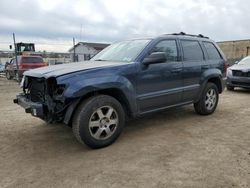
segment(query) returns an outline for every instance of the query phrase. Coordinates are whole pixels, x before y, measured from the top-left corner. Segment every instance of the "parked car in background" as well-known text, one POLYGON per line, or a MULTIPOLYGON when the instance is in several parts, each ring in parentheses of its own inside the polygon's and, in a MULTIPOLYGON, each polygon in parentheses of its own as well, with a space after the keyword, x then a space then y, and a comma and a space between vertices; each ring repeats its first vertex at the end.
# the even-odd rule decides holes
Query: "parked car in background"
POLYGON ((19 81, 20 81, 23 75, 23 72, 28 70, 37 68, 46 66, 46 64, 41 56, 25 56, 21 55, 23 56, 17 56, 18 68, 17 70, 16 60, 15 58, 11 59, 11 61, 6 63, 5 68, 5 70, 6 78, 10 80, 10 79, 14 78, 19 81))
POLYGON ((224 55, 215 42, 201 35, 186 35, 185 33, 164 35, 154 38, 148 38, 124 41, 115 43, 109 46, 95 56, 90 61, 50 66, 45 68, 41 68, 25 72, 22 83, 23 89, 23 93, 18 94, 14 102, 18 104, 24 108, 26 112, 31 114, 48 122, 64 122, 72 127, 74 135, 80 143, 84 143, 93 148, 97 148, 104 147, 113 143, 118 137, 122 131, 126 118, 133 118, 170 108, 190 104, 194 104, 195 111, 199 114, 204 115, 212 114, 215 110, 217 106, 219 98, 219 94, 223 92, 226 80, 226 70, 228 65, 224 55))
POLYGON ((235 63, 234 65, 228 68, 227 73, 227 89, 230 90, 234 90, 235 87, 239 87, 243 88, 250 89, 250 56, 247 56, 240 61, 235 63))

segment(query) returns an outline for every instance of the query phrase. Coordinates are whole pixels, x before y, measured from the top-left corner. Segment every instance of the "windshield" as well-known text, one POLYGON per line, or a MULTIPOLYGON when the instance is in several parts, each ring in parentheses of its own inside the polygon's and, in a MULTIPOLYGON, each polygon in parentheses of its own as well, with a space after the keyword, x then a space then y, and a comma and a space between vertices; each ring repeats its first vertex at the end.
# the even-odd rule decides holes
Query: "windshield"
POLYGON ((146 46, 149 42, 151 40, 147 40, 143 39, 144 40, 136 40, 126 41, 115 43, 109 46, 103 50, 91 59, 93 61, 114 61, 129 62, 133 61, 146 46))
POLYGON ((242 59, 238 64, 242 65, 246 64, 250 65, 250 57, 245 57, 247 58, 242 59))

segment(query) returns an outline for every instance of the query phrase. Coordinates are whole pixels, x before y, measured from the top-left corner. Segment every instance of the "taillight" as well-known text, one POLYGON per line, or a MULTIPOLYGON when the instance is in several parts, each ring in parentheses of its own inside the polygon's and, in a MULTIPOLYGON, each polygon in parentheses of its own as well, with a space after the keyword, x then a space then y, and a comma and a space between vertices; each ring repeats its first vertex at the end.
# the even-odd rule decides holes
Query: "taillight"
POLYGON ((22 70, 24 68, 22 64, 19 64, 18 66, 19 70, 22 70))
POLYGON ((226 72, 229 67, 229 63, 227 62, 225 62, 224 65, 224 71, 226 72))

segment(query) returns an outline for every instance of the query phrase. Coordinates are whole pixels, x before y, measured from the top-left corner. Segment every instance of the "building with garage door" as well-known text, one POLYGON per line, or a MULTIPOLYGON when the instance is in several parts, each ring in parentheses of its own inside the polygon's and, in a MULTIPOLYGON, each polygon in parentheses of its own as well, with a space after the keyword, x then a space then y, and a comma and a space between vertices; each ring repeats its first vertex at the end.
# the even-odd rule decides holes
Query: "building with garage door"
POLYGON ((69 49, 69 51, 71 59, 72 62, 76 61, 83 61, 88 60, 98 53, 99 52, 108 46, 109 46, 109 44, 101 43, 95 43, 83 42, 79 42, 73 47, 69 49), (75 59, 74 56, 74 50, 75 52, 75 59))

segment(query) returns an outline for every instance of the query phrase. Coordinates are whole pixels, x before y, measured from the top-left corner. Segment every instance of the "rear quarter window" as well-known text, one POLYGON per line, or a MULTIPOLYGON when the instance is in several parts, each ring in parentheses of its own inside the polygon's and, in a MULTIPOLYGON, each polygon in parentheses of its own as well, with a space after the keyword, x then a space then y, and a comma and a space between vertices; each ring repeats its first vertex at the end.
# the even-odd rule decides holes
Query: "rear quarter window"
POLYGON ((210 42, 203 42, 204 45, 208 55, 208 59, 211 60, 221 59, 221 56, 218 51, 214 44, 210 42))
POLYGON ((43 63, 43 59, 40 57, 22 57, 22 63, 28 63, 26 64, 33 63, 43 63))
POLYGON ((203 52, 200 45, 198 41, 188 40, 181 40, 181 44, 183 49, 184 61, 200 61, 204 60, 204 57, 203 52))

